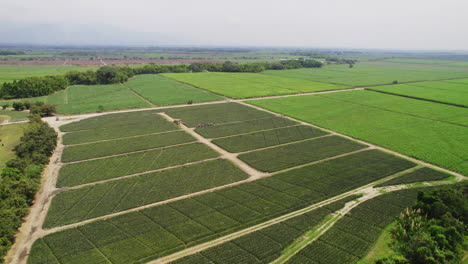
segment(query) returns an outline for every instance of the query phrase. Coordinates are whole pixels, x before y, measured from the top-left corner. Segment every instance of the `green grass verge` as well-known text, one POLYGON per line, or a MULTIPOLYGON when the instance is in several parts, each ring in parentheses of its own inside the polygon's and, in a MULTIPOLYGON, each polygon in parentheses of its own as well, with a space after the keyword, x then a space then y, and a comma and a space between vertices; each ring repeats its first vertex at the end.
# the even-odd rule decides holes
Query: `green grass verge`
POLYGON ((24 130, 27 124, 14 124, 10 125, 6 125, 0 126, 0 169, 4 168, 7 161, 11 159, 15 158, 15 154, 13 150, 14 147, 19 144, 21 138, 24 133, 24 130))

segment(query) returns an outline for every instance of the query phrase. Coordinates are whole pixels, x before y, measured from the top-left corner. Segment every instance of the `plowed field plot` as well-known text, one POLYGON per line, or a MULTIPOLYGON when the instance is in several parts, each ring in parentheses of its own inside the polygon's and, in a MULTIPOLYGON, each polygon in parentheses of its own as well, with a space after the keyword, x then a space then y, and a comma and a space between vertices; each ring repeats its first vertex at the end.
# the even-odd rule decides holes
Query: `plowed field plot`
POLYGON ((130 88, 156 105, 166 105, 185 104, 190 101, 195 103, 200 102, 223 100, 224 98, 218 95, 186 85, 163 76, 155 74, 145 74, 136 76, 123 85, 130 88))
POLYGON ((70 164, 61 168, 57 184, 58 187, 67 187, 128 175, 187 163, 216 157, 220 155, 208 147, 200 143, 189 144, 171 147, 167 147, 151 150, 107 158, 93 160, 70 164))
POLYGON ((141 206, 161 201, 179 196, 246 179, 247 175, 228 161, 224 160, 213 160, 163 171, 145 174, 67 191, 60 193, 54 198, 45 223, 46 227, 57 226, 76 222, 141 206))
POLYGON ((376 87, 370 88, 373 90, 407 97, 449 104, 458 106, 467 107, 468 105, 468 84, 450 82, 438 81, 436 82, 428 82, 405 84, 376 87))
POLYGON ((312 139, 293 143, 281 146, 255 151, 239 155, 239 158, 256 169, 267 172, 271 172, 278 171, 292 167, 320 160, 326 158, 354 151, 365 148, 366 146, 338 136, 323 137, 325 138, 312 139))
MULTIPOLYGON (((140 263, 216 238, 293 211, 383 178, 414 166, 412 162, 375 150, 370 150, 323 162, 251 182, 243 183, 236 186, 133 212, 92 222, 81 226, 52 234, 38 240, 33 247, 29 263, 41 263, 46 258, 54 259, 62 263, 71 263, 76 260, 85 260, 89 263, 100 263, 108 261, 115 263, 140 263)), ((55 226, 139 205, 167 193, 167 189, 180 191, 180 178, 191 182, 182 186, 207 186, 206 180, 183 176, 175 179, 171 177, 154 185, 157 191, 151 193, 151 188, 147 181, 156 177, 147 175, 141 177, 140 184, 136 184, 130 189, 128 184, 137 177, 96 185, 85 193, 83 188, 67 191, 54 198, 53 204, 47 219, 47 226, 55 226), (134 195, 127 195, 122 201, 123 191, 138 193, 134 195), (116 187, 103 195, 112 183, 116 187), (76 196, 74 192, 82 193, 76 196)), ((221 171, 222 179, 226 177, 226 171, 224 166, 221 171)), ((194 170, 183 175, 191 175, 200 170, 194 170)), ((161 172, 166 173, 176 169, 161 172)))
MULTIPOLYGON (((352 210, 335 224, 331 229, 293 256, 287 263, 331 263, 335 264, 355 263, 365 256, 371 247, 376 241, 384 228, 392 222, 405 208, 410 207, 416 203, 417 192, 422 189, 409 189, 385 194, 364 202, 352 210)), ((430 188, 426 188, 425 191, 430 188)))
POLYGON ((131 152, 173 145, 186 143, 195 141, 195 138, 183 131, 176 131, 172 132, 159 134, 145 135, 136 137, 119 139, 86 144, 69 146, 64 149, 62 157, 62 162, 69 162, 95 158, 126 153, 131 152))
POLYGON ((169 73, 163 74, 164 76, 208 90, 218 94, 224 95, 233 98, 243 98, 267 96, 274 95, 291 94, 320 91, 342 89, 350 88, 348 86, 317 82, 313 81, 276 76, 254 73, 222 73, 216 72, 214 73, 169 73))
POLYGON ((328 133, 309 126, 302 125, 300 126, 296 126, 281 128, 270 130, 234 136, 213 140, 214 143, 230 152, 241 152, 261 148, 278 145, 301 140, 308 139, 328 134, 328 133))

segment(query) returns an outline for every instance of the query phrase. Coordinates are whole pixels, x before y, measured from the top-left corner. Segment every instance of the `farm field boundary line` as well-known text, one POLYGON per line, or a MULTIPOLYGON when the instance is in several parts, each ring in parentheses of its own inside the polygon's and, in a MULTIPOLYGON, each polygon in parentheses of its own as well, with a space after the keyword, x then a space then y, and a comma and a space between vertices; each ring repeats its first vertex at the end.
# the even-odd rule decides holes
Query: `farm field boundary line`
MULTIPOLYGON (((423 165, 427 167, 451 174, 459 178, 465 178, 467 177, 457 172, 452 171, 432 164, 400 153, 380 146, 375 144, 364 141, 344 134, 315 125, 311 124, 295 118, 288 116, 284 115, 282 116, 293 121, 299 122, 301 124, 313 127, 331 133, 335 133, 335 134, 350 140, 363 144, 368 145, 384 152, 406 159, 415 163, 423 165)), ((249 104, 245 102, 238 102, 241 104, 252 107, 258 110, 264 111, 273 114, 281 114, 276 112, 275 112, 253 105, 249 104)))
MULTIPOLYGON (((254 232, 303 214, 350 196, 360 194, 364 194, 371 195, 372 198, 385 193, 379 190, 390 187, 373 188, 373 186, 380 183, 400 176, 413 171, 421 167, 422 166, 415 166, 415 167, 399 172, 384 178, 339 195, 333 197, 301 209, 278 217, 239 231, 219 238, 217 239, 200 244, 161 258, 148 262, 148 264, 157 264, 168 263, 181 258, 187 256, 197 253, 210 248, 254 232)), ((407 186, 401 184, 399 187, 390 189, 389 191, 395 191, 403 189, 407 186)), ((360 200, 365 201, 364 196, 358 199, 360 200)))
POLYGON ((276 95, 266 96, 256 97, 252 97, 240 99, 230 99, 233 101, 237 102, 241 102, 250 100, 267 99, 277 98, 288 97, 299 96, 306 95, 321 94, 332 93, 343 92, 360 90, 364 90, 366 88, 361 87, 357 87, 355 88, 343 89, 331 90, 312 92, 296 93, 292 94, 276 95))
POLYGON ((160 76, 162 76, 170 80, 175 81, 182 84, 189 86, 196 89, 211 93, 222 97, 226 99, 227 100, 231 99, 230 98, 225 96, 225 95, 208 90, 201 87, 195 86, 195 85, 180 81, 160 74, 160 76))
POLYGON ((376 90, 371 88, 366 88, 366 90, 376 92, 387 94, 395 96, 405 97, 407 98, 419 100, 426 101, 434 103, 444 104, 452 106, 460 107, 464 108, 468 108, 468 106, 461 105, 459 104, 451 103, 440 101, 430 99, 419 97, 412 96, 408 95, 398 94, 399 93, 394 93, 387 91, 376 90))
MULTIPOLYGON (((375 106, 373 106, 365 104, 361 104, 356 102, 340 99, 335 98, 333 97, 329 97, 321 95, 318 96, 323 97, 333 100, 335 100, 340 101, 352 104, 381 110, 394 113, 405 115, 418 118, 420 119, 424 119, 436 122, 446 123, 447 124, 460 126, 464 127, 468 127, 467 125, 466 125, 450 122, 439 120, 434 119, 406 113, 387 109, 375 106)), ((379 92, 390 95, 395 96, 399 96, 396 94, 388 93, 370 89, 365 89, 368 91, 375 92, 379 92)), ((433 103, 441 103, 439 102, 433 101, 433 103)), ((448 104, 447 105, 454 106, 456 105, 448 104)), ((405 97, 407 96, 403 96, 401 97, 405 97)), ((410 99, 414 99, 416 98, 412 98, 410 99)), ((424 100, 422 101, 426 101, 428 100, 424 100)))
MULTIPOLYGON (((294 125, 277 128, 271 128, 267 129, 259 130, 248 132, 237 134, 226 136, 217 137, 211 138, 207 138, 211 141, 219 139, 223 139, 233 137, 247 135, 261 132, 265 132, 280 129, 285 128, 289 128, 294 127, 301 126, 301 124, 296 124, 294 125)), ((239 122, 233 122, 236 123, 241 123, 239 122)))
POLYGON ((131 92, 141 99, 147 103, 151 106, 157 106, 146 98, 144 97, 140 94, 128 86, 125 86, 127 85, 121 83, 122 86, 126 88, 131 92))
MULTIPOLYGON (((164 134, 179 131, 181 131, 181 129, 176 129, 178 130, 173 130, 160 132, 144 134, 137 135, 133 136, 123 137, 108 139, 93 141, 80 143, 72 144, 68 144, 65 146, 71 146, 84 145, 89 144, 102 142, 113 141, 117 140, 134 138, 153 135, 164 134)), ((70 132, 64 132, 64 134, 68 133, 72 133, 70 132)), ((88 131, 92 131, 90 130, 85 130, 88 131)))

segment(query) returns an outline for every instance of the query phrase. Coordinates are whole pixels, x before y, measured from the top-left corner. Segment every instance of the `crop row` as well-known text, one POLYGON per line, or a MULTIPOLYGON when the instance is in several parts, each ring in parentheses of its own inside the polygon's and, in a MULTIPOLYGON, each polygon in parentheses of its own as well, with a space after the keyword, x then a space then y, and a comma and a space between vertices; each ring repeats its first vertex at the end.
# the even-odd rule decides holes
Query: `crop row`
MULTIPOLYGON (((403 159, 375 150, 370 150, 309 166, 255 181, 173 202, 87 224, 77 229, 89 228, 95 230, 91 235, 110 242, 99 249, 113 258, 122 256, 121 260, 116 259, 114 263, 130 263, 152 259, 242 229, 299 209, 393 174, 415 165, 403 159), (139 233, 128 238, 112 240, 116 233, 98 227, 101 225, 110 225, 117 219, 127 219, 111 225, 122 231, 129 229, 134 231, 125 231, 126 234, 139 233), (132 218, 145 217, 155 222, 154 228, 150 230, 151 225, 140 225, 132 218)), ((95 251, 85 253, 77 250, 80 239, 71 237, 60 249, 52 245, 55 240, 63 236, 63 231, 46 236, 43 241, 47 243, 52 251, 72 257, 90 254, 95 251)), ((64 219, 59 219, 63 213, 70 221, 77 220, 76 216, 68 216, 54 198, 56 209, 51 209, 47 220, 57 224, 64 219)), ((160 190, 184 188, 185 184, 175 181, 160 190)), ((79 214, 83 210, 75 205, 69 212, 79 214)), ((98 201, 94 200, 89 203, 79 202, 84 207, 94 205, 98 201)), ((105 201, 113 201, 112 195, 107 193, 105 201)), ((139 195, 140 199, 151 197, 147 195, 139 195)), ((207 186, 204 181, 201 186, 207 186)))
POLYGON ((427 167, 424 167, 408 173, 380 184, 376 185, 376 187, 389 186, 393 185, 406 184, 429 181, 436 181, 445 179, 449 177, 450 175, 437 170, 432 169, 427 167))
POLYGON ((183 145, 161 148, 118 156, 74 163, 63 166, 60 170, 57 183, 57 187, 67 187, 109 179, 132 174, 168 167, 216 157, 220 155, 202 143, 190 143, 183 145))
POLYGON ((321 130, 308 126, 303 125, 299 126, 294 126, 275 129, 228 137, 213 140, 212 142, 230 152, 241 152, 245 151, 288 143, 292 142, 316 137, 326 135, 327 133, 321 130))
POLYGON ((136 151, 168 146, 173 145, 191 142, 195 141, 195 138, 183 131, 175 131, 166 133, 149 135, 145 135, 137 137, 98 142, 88 144, 69 146, 63 150, 62 158, 62 162, 70 162, 102 157, 136 151))
POLYGON ((247 178, 247 175, 227 160, 220 159, 179 167, 172 169, 139 175, 114 181, 102 183, 62 192, 55 196, 50 207, 44 226, 49 227, 64 225, 121 211, 157 202, 238 181, 247 178))
POLYGON ((353 209, 317 240, 310 244, 290 259, 287 263, 328 263, 335 264, 355 263, 365 256, 370 248, 378 238, 385 227, 391 223, 405 208, 410 207, 416 202, 416 197, 419 189, 410 189, 401 191, 391 192, 364 202, 353 209))
POLYGON ((356 198, 355 196, 351 196, 333 203, 294 217, 284 221, 254 232, 233 240, 186 257, 177 260, 171 263, 177 264, 200 263, 244 263, 248 264, 259 263, 269 263, 281 256, 283 250, 289 246, 297 239, 306 233, 317 228, 319 223, 332 213, 342 208, 348 202, 356 198))
POLYGON ((276 147, 245 153, 237 156, 242 160, 251 166, 259 170, 267 172, 273 172, 323 159, 326 158, 354 151, 365 148, 365 145, 337 136, 330 136, 328 137, 314 139, 298 142, 276 147))
POLYGON ((244 121, 273 117, 275 116, 264 111, 257 110, 251 107, 236 103, 221 103, 219 104, 214 104, 180 108, 173 108, 165 110, 167 114, 175 119, 180 119, 187 125, 190 127, 195 127, 200 124, 209 124, 216 125, 226 123, 244 121))
POLYGON ((270 117, 257 119, 240 122, 230 123, 196 128, 196 132, 203 136, 207 138, 215 138, 222 137, 231 136, 239 134, 265 130, 297 125, 298 123, 289 119, 281 117, 274 116, 270 117))
POLYGON ((107 128, 89 130, 66 133, 63 137, 63 143, 66 145, 84 143, 102 140, 116 139, 121 138, 168 131, 177 130, 178 127, 164 119, 162 116, 155 114, 151 115, 147 114, 143 117, 149 117, 148 120, 142 121, 138 123, 118 126, 106 127, 107 128))
POLYGON ((123 126, 137 124, 143 122, 147 122, 157 117, 155 115, 156 111, 153 110, 149 111, 145 111, 127 112, 106 114, 94 117, 87 118, 82 120, 63 125, 60 128, 61 131, 66 132, 71 132, 83 130, 92 130, 97 129, 110 128, 116 126, 123 126))

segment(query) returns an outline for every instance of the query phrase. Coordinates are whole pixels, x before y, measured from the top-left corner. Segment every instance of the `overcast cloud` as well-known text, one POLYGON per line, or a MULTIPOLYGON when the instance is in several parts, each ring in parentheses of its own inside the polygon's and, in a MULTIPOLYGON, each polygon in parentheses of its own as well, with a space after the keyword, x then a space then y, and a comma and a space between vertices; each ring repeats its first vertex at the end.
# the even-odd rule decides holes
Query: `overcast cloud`
MULTIPOLYGON (((417 49, 433 49, 468 50, 468 0, 266 0, 134 0, 0 0, 0 28, 8 23, 74 25, 93 25, 97 24, 118 27, 125 31, 145 32, 149 36, 153 33, 171 36, 182 40, 177 44, 194 45, 222 45, 277 46, 332 47, 365 48, 417 49)), ((1 42, 9 42, 3 38, 1 42)))

